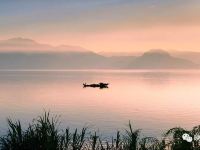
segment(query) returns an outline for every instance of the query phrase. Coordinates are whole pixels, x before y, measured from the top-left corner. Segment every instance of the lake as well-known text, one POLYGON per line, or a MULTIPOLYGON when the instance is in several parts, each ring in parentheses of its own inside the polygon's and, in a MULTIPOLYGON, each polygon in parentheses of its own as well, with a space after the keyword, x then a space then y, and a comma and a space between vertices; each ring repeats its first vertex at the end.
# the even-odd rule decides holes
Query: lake
POLYGON ((159 136, 168 129, 177 126, 181 126, 189 129, 196 125, 200 125, 200 71, 188 70, 181 70, 177 71, 169 70, 159 70, 155 71, 149 70, 84 70, 81 71, 77 70, 23 70, 19 71, 11 70, 0 71, 0 134, 4 134, 7 128, 6 119, 8 117, 21 120, 24 127, 35 117, 43 113, 44 110, 50 110, 52 114, 59 114, 61 122, 60 127, 71 127, 72 129, 87 126, 92 130, 98 130, 104 136, 110 136, 116 133, 117 130, 124 130, 127 126, 129 119, 132 123, 134 128, 138 128, 142 129, 142 135, 149 136, 159 136), (108 82, 110 84, 108 89, 88 88, 83 88, 82 83, 91 83, 108 82))

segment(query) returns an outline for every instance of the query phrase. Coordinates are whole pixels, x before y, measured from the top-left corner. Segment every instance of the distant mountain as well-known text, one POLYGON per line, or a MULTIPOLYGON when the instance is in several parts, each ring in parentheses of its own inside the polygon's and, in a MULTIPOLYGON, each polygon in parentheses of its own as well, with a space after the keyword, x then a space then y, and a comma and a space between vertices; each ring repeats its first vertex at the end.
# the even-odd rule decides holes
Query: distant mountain
POLYGON ((107 58, 103 56, 97 54, 93 52, 78 46, 66 45, 57 46, 57 47, 45 44, 41 44, 33 40, 24 38, 13 38, 6 40, 0 41, 0 69, 83 69, 88 68, 86 69, 95 68, 102 68, 107 61, 107 58))
POLYGON ((96 54, 92 52, 39 52, 41 53, 31 52, 27 53, 21 52, 0 52, 0 69, 83 69, 100 68, 104 68, 104 67, 103 63, 108 59, 104 57, 96 54))
POLYGON ((22 38, 18 37, 19 38, 14 38, 6 40, 4 40, 0 41, 0 51, 27 51, 25 52, 31 51, 35 51, 48 50, 48 51, 53 49, 53 47, 49 45, 43 44, 38 43, 33 40, 29 39, 22 38))
POLYGON ((161 50, 153 50, 146 52, 140 56, 116 56, 106 57, 83 48, 78 46, 64 45, 59 46, 55 47, 50 45, 42 44, 30 39, 20 38, 7 39, 9 40, 0 41, 0 69, 188 69, 199 68, 199 65, 189 60, 172 56, 168 52, 161 50))
POLYGON ((90 51, 88 50, 78 46, 67 45, 63 45, 57 46, 57 47, 46 44, 41 44, 31 39, 24 38, 18 37, 17 38, 13 38, 6 40, 4 40, 0 41, 0 51, 4 51, 9 52, 7 51, 28 52, 33 51, 33 52, 50 51, 77 51, 83 52, 86 51, 90 51))
POLYGON ((149 51, 144 53, 142 56, 138 57, 130 63, 127 67, 127 68, 142 69, 190 69, 197 68, 200 66, 188 60, 171 56, 169 53, 163 50, 151 50, 149 51))
POLYGON ((163 52, 153 51, 149 51, 138 57, 128 56, 123 56, 105 57, 97 54, 93 52, 39 52, 41 53, 35 52, 28 53, 22 52, 0 52, 0 69, 192 69, 200 67, 188 60, 173 57, 166 52, 162 51, 163 52))
POLYGON ((200 64, 200 52, 185 51, 172 51, 171 54, 173 56, 185 59, 191 61, 195 63, 200 64))
POLYGON ((130 63, 138 57, 135 56, 110 56, 112 57, 107 57, 107 63, 106 61, 107 68, 120 69, 127 68, 125 67, 129 66, 130 63))

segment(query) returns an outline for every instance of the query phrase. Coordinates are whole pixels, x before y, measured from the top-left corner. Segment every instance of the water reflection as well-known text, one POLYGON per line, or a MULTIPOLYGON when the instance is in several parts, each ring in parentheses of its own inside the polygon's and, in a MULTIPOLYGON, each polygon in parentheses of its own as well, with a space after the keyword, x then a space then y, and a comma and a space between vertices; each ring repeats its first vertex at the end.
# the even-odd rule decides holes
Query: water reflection
POLYGON ((16 118, 20 118, 25 125, 34 117, 41 113, 45 109, 50 109, 53 113, 60 114, 62 122, 61 126, 80 127, 88 124, 97 129, 99 128, 104 134, 112 134, 115 130, 123 128, 129 120, 132 120, 135 127, 142 128, 144 133, 148 135, 158 135, 166 129, 176 126, 191 127, 200 123, 199 117, 200 113, 200 91, 200 72, 186 72, 178 71, 174 72, 137 71, 128 72, 104 71, 99 72, 97 71, 92 72, 82 71, 20 71, 22 72, 12 71, 6 72, 0 71, 0 129, 6 129, 5 122, 6 117, 16 118), (105 90, 95 90, 91 88, 83 89, 81 85, 86 81, 89 83, 99 83, 99 81, 107 81, 113 85, 111 87, 105 90))

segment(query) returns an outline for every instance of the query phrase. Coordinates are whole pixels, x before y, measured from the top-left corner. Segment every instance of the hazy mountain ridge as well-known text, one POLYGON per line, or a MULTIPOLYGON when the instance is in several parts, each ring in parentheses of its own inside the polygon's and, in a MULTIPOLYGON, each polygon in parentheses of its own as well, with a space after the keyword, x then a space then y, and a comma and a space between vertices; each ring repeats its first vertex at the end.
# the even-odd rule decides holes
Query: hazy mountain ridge
POLYGON ((175 51, 171 52, 171 55, 177 57, 189 60, 197 64, 200 64, 200 52, 196 52, 186 51, 175 51))
POLYGON ((33 40, 20 38, 14 38, 4 41, 0 41, 0 69, 196 69, 200 66, 189 60, 172 56, 168 52, 161 50, 151 50, 146 52, 140 56, 115 56, 107 57, 93 52, 78 46, 64 46, 66 45, 55 47, 48 45, 38 43, 33 40))
POLYGON ((0 52, 0 69, 189 69, 198 68, 199 66, 187 60, 174 57, 167 55, 161 55, 157 53, 151 54, 145 53, 141 56, 137 57, 130 56, 130 57, 126 56, 122 57, 105 57, 92 52, 46 52, 36 53, 10 52, 4 53, 6 52, 0 52))
POLYGON ((197 68, 200 66, 188 60, 171 56, 168 52, 161 50, 151 50, 147 52, 146 52, 141 56, 136 58, 128 67, 129 68, 146 69, 182 69, 186 69, 191 68, 189 69, 197 68))
POLYGON ((0 43, 0 51, 4 51, 17 52, 35 52, 48 51, 52 52, 61 51, 76 51, 81 52, 88 51, 90 51, 79 46, 67 45, 51 46, 53 45, 43 44, 39 43, 31 39, 18 37, 17 38, 13 38, 6 40, 1 40, 0 43))
POLYGON ((72 69, 91 68, 95 68, 96 65, 101 66, 101 63, 97 63, 105 59, 104 57, 91 52, 50 52, 36 53, 32 52, 32 53, 15 52, 3 53, 1 51, 0 56, 0 69, 72 69))

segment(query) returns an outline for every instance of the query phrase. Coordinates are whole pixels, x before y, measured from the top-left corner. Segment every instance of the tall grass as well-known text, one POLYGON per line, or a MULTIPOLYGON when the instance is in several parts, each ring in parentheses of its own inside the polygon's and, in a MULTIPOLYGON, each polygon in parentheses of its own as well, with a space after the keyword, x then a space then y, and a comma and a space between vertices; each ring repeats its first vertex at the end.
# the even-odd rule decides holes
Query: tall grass
POLYGON ((55 116, 51 116, 49 112, 44 112, 44 114, 36 118, 26 129, 22 129, 20 121, 13 121, 10 119, 7 120, 8 124, 8 130, 5 136, 0 137, 0 149, 3 150, 165 150, 169 148, 173 150, 200 150, 200 145, 199 141, 195 141, 189 142, 182 140, 182 134, 187 133, 193 138, 200 133, 200 126, 195 126, 190 132, 184 129, 179 127, 173 128, 167 131, 164 135, 166 139, 160 140, 153 137, 141 137, 140 134, 141 130, 139 129, 134 130, 130 122, 129 123, 127 129, 123 132, 117 131, 115 137, 112 137, 112 140, 104 140, 99 136, 97 132, 93 133, 89 132, 88 128, 83 128, 80 130, 76 129, 71 132, 69 128, 62 130, 59 129, 59 123, 60 125, 59 117, 55 116))

